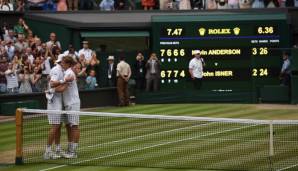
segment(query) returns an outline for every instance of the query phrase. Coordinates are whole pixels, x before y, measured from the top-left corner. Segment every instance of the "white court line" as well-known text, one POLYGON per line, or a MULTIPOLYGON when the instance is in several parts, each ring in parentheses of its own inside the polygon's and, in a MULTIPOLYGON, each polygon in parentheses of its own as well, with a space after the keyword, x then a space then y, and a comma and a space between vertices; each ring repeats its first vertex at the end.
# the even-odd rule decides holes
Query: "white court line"
MULTIPOLYGON (((198 136, 193 137, 179 140, 175 141, 168 142, 160 144, 158 144, 141 148, 127 151, 122 152, 114 154, 98 157, 81 161, 72 163, 69 165, 81 164, 79 163, 89 162, 89 161, 101 159, 115 156, 124 154, 138 151, 152 148, 165 145, 181 142, 194 139, 197 138, 203 137, 210 136, 218 134, 220 134, 233 131, 238 130, 255 126, 258 126, 256 125, 251 125, 249 126, 236 128, 230 129, 223 131, 209 134, 198 136)), ((61 165, 59 166, 53 167, 41 170, 39 171, 46 171, 67 166, 68 165, 61 165)))
MULTIPOLYGON (((208 124, 203 124, 190 126, 181 128, 174 129, 160 132, 152 133, 139 136, 132 137, 124 139, 117 140, 105 143, 99 144, 88 146, 86 146, 89 148, 96 147, 104 145, 116 143, 125 141, 130 140, 141 138, 153 135, 161 134, 166 133, 173 132, 185 129, 193 128, 196 127, 208 125, 213 123, 206 123, 208 124)), ((84 148, 80 148, 82 149, 86 148, 86 147, 82 147, 84 148)))
POLYGON ((298 164, 297 164, 283 168, 276 170, 278 171, 282 171, 293 168, 297 166, 298 166, 298 164))

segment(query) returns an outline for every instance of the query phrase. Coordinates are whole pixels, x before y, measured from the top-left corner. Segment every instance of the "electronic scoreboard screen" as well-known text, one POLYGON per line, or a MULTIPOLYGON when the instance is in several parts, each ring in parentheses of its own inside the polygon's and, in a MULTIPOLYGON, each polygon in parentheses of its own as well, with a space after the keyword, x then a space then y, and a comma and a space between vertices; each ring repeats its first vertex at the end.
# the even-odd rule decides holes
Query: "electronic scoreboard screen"
POLYGON ((209 15, 191 16, 154 16, 152 19, 153 45, 153 49, 158 55, 161 65, 161 91, 173 91, 182 90, 186 92, 194 89, 190 76, 188 67, 194 51, 199 50, 205 63, 203 70, 203 78, 201 91, 226 92, 241 91, 252 92, 265 85, 278 85, 279 81, 278 77, 282 63, 282 48, 289 48, 289 28, 286 15, 282 14, 258 14, 254 15, 248 14, 225 14, 217 15, 213 14, 209 15))

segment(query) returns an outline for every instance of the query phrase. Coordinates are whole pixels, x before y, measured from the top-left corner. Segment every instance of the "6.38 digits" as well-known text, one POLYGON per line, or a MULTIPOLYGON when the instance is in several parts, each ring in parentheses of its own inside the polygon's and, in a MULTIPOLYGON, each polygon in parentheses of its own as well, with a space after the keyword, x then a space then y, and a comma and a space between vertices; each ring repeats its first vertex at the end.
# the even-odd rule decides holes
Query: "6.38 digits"
POLYGON ((183 49, 160 49, 160 56, 162 57, 166 56, 169 57, 173 56, 176 57, 181 56, 181 57, 185 56, 185 50, 183 49))
POLYGON ((178 71, 180 70, 162 70, 160 74, 161 74, 161 78, 177 78, 179 77, 184 78, 186 75, 184 70, 178 71))
POLYGON ((273 26, 263 26, 265 27, 261 26, 257 28, 257 33, 260 34, 274 34, 275 31, 273 26))

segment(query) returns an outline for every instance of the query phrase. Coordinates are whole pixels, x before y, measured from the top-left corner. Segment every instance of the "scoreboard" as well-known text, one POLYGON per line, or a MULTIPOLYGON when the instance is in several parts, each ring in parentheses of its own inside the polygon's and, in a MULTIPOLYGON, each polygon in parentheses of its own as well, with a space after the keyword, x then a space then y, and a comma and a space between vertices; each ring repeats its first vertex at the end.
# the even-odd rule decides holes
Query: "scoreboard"
POLYGON ((153 51, 156 52, 161 63, 161 91, 173 91, 182 90, 186 92, 194 90, 188 69, 189 62, 193 57, 193 52, 199 49, 204 60, 202 91, 209 92, 255 92, 260 87, 267 85, 278 85, 279 81, 278 77, 282 63, 282 56, 283 48, 290 48, 289 31, 289 26, 287 22, 287 16, 284 14, 273 13, 273 14, 238 14, 214 14, 190 16, 154 16, 152 19, 153 51))

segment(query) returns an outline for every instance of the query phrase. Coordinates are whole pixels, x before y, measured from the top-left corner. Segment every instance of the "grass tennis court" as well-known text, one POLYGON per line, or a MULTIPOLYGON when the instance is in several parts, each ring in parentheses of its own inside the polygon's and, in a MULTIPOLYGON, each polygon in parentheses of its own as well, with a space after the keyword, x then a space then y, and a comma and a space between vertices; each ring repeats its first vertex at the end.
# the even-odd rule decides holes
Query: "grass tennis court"
MULTIPOLYGON (((176 123, 159 124, 155 138, 159 139, 165 136, 169 136, 166 142, 158 142, 158 140, 149 140, 153 130, 143 129, 148 132, 135 131, 134 138, 126 139, 131 136, 124 133, 120 133, 112 135, 108 132, 100 138, 94 138, 98 144, 102 144, 101 140, 106 139, 102 142, 117 142, 113 143, 105 144, 105 148, 98 148, 92 143, 84 141, 84 137, 86 139, 92 135, 82 133, 81 142, 81 160, 71 161, 65 161, 75 165, 75 163, 84 165, 93 164, 87 162, 108 162, 112 159, 124 162, 127 154, 132 158, 136 156, 143 155, 154 156, 157 152, 160 157, 145 161, 134 161, 133 163, 139 163, 139 166, 143 166, 147 163, 155 163, 156 166, 161 163, 166 166, 183 161, 187 162, 184 158, 176 159, 174 154, 166 154, 164 149, 168 148, 171 149, 176 140, 183 147, 190 147, 199 142, 204 149, 199 151, 195 151, 191 148, 187 151, 190 153, 183 155, 189 158, 203 156, 204 163, 216 160, 210 154, 221 152, 225 155, 225 150, 230 152, 229 148, 233 148, 238 149, 244 147, 250 150, 251 157, 259 156, 255 162, 242 164, 254 168, 262 168, 266 159, 266 155, 263 149, 267 149, 267 142, 264 142, 264 138, 269 135, 267 129, 263 129, 261 125, 251 125, 239 127, 238 125, 234 125, 222 128, 222 125, 206 126, 202 123, 199 125, 188 122, 176 123), (179 139, 171 139, 169 132, 175 132, 180 130, 179 139), (224 139, 226 143, 216 149, 212 144, 224 139), (114 155, 109 155, 102 150, 107 148, 115 150, 114 155), (262 144, 256 148, 251 148, 249 142, 256 142, 262 144), (128 147, 135 143, 142 144, 138 149, 132 149, 128 147), (205 132, 214 128, 215 132, 205 132), (96 153, 101 153, 101 156, 96 157, 96 153), (163 163, 166 159, 170 163, 163 163), (149 139, 143 139, 146 135, 149 139), (121 143, 116 141, 121 139, 121 143), (246 146, 241 146, 244 142, 246 146), (240 140, 242 142, 235 142, 240 140)), ((298 119, 298 106, 269 105, 253 105, 231 104, 170 104, 168 105, 140 105, 124 108, 106 108, 95 111, 129 113, 158 114, 170 115, 185 115, 207 117, 265 119, 298 119)), ((66 162, 61 159, 61 163, 51 164, 32 164, 23 166, 5 165, 0 166, 0 170, 40 170, 44 169, 61 170, 96 170, 109 171, 116 170, 155 171, 178 170, 176 169, 164 169, 129 167, 109 167, 87 166, 61 166, 66 162)), ((14 139, 15 135, 14 128, 14 123, 0 123, 0 159, 1 163, 6 163, 12 160, 6 157, 6 162, 2 162, 3 156, 14 152, 14 139)), ((289 161, 293 162, 297 161, 298 147, 289 145, 292 147, 296 147, 296 149, 291 148, 288 152, 284 149, 280 149, 283 154, 281 158, 275 160, 275 162, 289 161)), ((297 136, 298 129, 281 128, 279 132, 283 133, 281 138, 287 137, 286 141, 290 143, 297 143, 297 140, 293 139, 297 136)), ((221 156, 216 164, 224 166, 235 160, 241 160, 241 156, 221 156), (231 158, 224 160, 227 157, 231 158)), ((42 145, 45 140, 37 141, 47 134, 33 137, 29 137, 33 142, 38 142, 36 147, 35 149, 43 149, 42 145)), ((127 124, 124 126, 119 126, 114 130, 124 130, 128 128, 133 129, 135 124, 127 124)), ((289 169, 285 167, 280 169, 293 170, 297 170, 298 168, 292 165, 289 169)), ((150 125, 150 122, 132 121, 144 125, 150 125)), ((40 125, 46 124, 47 120, 37 123, 40 125)), ((82 117, 82 121, 87 121, 91 118, 87 118, 82 117)), ((188 165, 199 165, 200 163, 188 163, 188 165)), ((117 166, 117 162, 108 164, 117 166)), ((86 129, 93 129, 92 126, 88 127, 86 125, 86 129)), ((281 146, 285 139, 280 139, 281 146)), ((116 121, 112 123, 121 123, 121 120, 116 121)), ((109 124, 102 127, 109 127, 109 124)), ((182 152, 178 149, 177 153, 182 152)))

